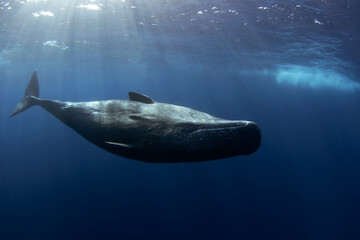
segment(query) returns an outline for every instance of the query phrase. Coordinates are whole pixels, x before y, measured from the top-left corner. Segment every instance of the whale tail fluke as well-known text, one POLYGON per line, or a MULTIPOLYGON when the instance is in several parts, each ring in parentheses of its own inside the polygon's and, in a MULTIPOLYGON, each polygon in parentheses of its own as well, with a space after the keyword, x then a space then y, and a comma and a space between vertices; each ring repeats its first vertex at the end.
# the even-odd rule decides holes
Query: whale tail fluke
POLYGON ((26 89, 24 96, 16 106, 12 113, 11 112, 10 117, 12 117, 17 114, 37 104, 39 96, 39 86, 38 82, 37 71, 34 71, 32 75, 29 83, 26 89))

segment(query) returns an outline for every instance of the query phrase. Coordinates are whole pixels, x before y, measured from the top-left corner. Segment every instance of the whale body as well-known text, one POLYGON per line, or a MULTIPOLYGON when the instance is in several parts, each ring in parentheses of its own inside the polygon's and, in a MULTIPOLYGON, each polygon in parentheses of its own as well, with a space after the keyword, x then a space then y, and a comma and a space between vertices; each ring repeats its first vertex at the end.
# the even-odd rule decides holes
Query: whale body
POLYGON ((169 104, 156 102, 150 97, 134 92, 129 92, 129 100, 113 100, 82 102, 66 102, 39 98, 39 88, 37 72, 34 71, 23 97, 10 115, 11 117, 35 105, 40 106, 94 144, 112 153, 126 158, 155 163, 196 162, 201 161, 212 160, 251 154, 259 148, 261 141, 261 134, 258 126, 253 121, 237 121, 221 119, 202 112, 185 107, 169 104))

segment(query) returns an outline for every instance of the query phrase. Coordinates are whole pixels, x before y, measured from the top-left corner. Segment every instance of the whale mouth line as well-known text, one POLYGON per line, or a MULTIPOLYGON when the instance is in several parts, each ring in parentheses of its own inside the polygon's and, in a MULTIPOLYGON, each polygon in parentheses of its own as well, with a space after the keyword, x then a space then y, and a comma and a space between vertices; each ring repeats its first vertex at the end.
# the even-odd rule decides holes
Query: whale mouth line
POLYGON ((195 130, 195 131, 190 134, 194 134, 207 131, 219 131, 234 130, 245 127, 246 126, 235 126, 233 127, 220 127, 208 128, 195 130))
POLYGON ((232 126, 223 126, 225 125, 219 126, 212 126, 204 128, 193 130, 195 131, 191 132, 187 138, 189 138, 195 135, 200 134, 207 134, 205 133, 213 134, 217 134, 220 136, 223 134, 233 132, 240 131, 238 130, 244 129, 244 130, 250 126, 256 126, 256 124, 252 122, 248 121, 244 121, 236 124, 232 123, 232 126))
POLYGON ((247 126, 251 125, 255 125, 256 124, 250 121, 240 121, 242 122, 234 123, 227 123, 216 125, 210 127, 198 129, 194 131, 193 132, 193 133, 205 131, 209 131, 213 130, 215 131, 228 130, 236 130, 247 127, 247 126), (229 124, 229 126, 226 126, 226 124, 229 124))

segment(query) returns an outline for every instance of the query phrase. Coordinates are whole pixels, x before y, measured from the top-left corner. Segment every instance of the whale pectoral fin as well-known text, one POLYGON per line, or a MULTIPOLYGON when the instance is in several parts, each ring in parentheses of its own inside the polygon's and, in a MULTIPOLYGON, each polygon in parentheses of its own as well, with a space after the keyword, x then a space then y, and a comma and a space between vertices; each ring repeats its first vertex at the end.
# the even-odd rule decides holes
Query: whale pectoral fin
POLYGON ((114 142, 105 141, 106 144, 108 144, 121 147, 130 149, 131 147, 132 149, 132 146, 128 144, 126 144, 114 142))
POLYGON ((140 94, 135 92, 129 92, 128 95, 129 93, 129 98, 131 101, 135 101, 144 103, 149 104, 155 103, 155 101, 151 98, 145 95, 140 94))

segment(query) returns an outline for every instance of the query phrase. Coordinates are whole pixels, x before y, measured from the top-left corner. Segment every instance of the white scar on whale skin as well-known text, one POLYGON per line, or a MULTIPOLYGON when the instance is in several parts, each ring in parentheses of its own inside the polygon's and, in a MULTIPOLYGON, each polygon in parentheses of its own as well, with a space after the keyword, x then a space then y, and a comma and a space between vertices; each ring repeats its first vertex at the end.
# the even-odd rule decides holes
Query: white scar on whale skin
POLYGON ((219 159, 254 153, 259 147, 261 143, 261 135, 260 130, 254 122, 239 120, 225 120, 187 107, 157 102, 148 96, 133 92, 129 92, 129 100, 112 100, 81 102, 75 102, 41 99, 39 95, 38 72, 34 71, 23 97, 10 115, 11 117, 33 106, 38 105, 56 117, 83 137, 99 147, 119 156, 146 162, 159 163, 194 162, 219 159))
POLYGON ((117 146, 126 147, 126 148, 130 148, 130 145, 126 144, 119 143, 113 142, 105 141, 105 143, 117 146))

